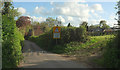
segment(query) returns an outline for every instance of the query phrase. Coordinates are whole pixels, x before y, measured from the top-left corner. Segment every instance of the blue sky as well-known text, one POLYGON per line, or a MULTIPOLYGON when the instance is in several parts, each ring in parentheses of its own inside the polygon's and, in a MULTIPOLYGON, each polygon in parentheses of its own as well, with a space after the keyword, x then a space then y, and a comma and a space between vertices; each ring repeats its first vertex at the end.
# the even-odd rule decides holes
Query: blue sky
POLYGON ((69 22, 74 26, 79 26, 79 25, 82 21, 86 21, 90 24, 89 25, 93 24, 94 25, 99 24, 100 20, 106 20, 108 25, 112 26, 111 27, 117 22, 113 19, 115 18, 115 14, 117 10, 114 9, 114 8, 116 4, 116 2, 81 2, 83 3, 79 2, 13 2, 13 6, 16 8, 18 8, 18 11, 22 13, 22 15, 26 16, 30 16, 35 21, 36 21, 40 22, 45 21, 46 18, 49 17, 58 18, 58 20, 62 21, 63 25, 67 25, 69 22))

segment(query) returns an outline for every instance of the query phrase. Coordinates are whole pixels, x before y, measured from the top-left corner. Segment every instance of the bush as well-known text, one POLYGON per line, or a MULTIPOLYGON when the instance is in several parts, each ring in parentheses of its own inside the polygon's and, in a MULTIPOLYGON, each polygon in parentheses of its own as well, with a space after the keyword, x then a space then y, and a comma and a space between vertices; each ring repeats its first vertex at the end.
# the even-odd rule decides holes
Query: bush
POLYGON ((21 44, 24 39, 23 35, 19 32, 16 26, 16 24, 14 20, 15 19, 7 16, 8 15, 3 15, 2 20, 2 41, 3 39, 2 44, 2 67, 5 68, 12 68, 17 67, 17 66, 22 58, 21 59, 22 55, 21 50, 21 46, 23 46, 23 44, 21 44))
POLYGON ((61 39, 57 39, 57 44, 56 43, 56 39, 53 39, 53 29, 52 29, 48 32, 41 35, 37 37, 30 37, 29 40, 36 42, 38 45, 44 49, 51 50, 57 47, 54 46, 56 45, 63 45, 67 43, 69 43, 73 41, 85 42, 87 39, 88 38, 86 34, 86 29, 83 27, 78 27, 80 28, 74 27, 61 27, 61 39))
POLYGON ((103 56, 104 56, 104 57, 103 61, 104 59, 103 65, 106 67, 115 68, 119 68, 120 64, 120 58, 119 60, 120 56, 119 58, 120 54, 120 51, 117 47, 118 43, 117 40, 118 42, 118 37, 114 38, 116 39, 110 40, 107 44, 106 49, 103 56))

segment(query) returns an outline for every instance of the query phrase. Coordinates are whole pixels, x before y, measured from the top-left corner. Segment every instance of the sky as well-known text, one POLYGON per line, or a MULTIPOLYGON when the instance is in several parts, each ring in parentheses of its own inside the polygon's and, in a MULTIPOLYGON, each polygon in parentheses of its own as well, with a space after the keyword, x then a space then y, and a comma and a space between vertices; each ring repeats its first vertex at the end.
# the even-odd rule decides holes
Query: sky
POLYGON ((100 20, 106 20, 108 25, 112 27, 117 23, 117 21, 113 19, 116 17, 116 18, 118 17, 114 14, 118 11, 114 8, 117 3, 115 2, 86 2, 88 1, 81 2, 77 1, 79 2, 73 2, 75 1, 69 2, 56 2, 50 1, 52 2, 13 2, 13 6, 16 8, 18 8, 18 12, 22 13, 21 17, 22 16, 27 16, 31 17, 35 21, 41 22, 46 20, 46 18, 51 17, 55 19, 58 18, 59 21, 62 21, 62 24, 66 26, 69 22, 70 23, 74 26, 78 27, 81 22, 86 21, 88 22, 88 25, 94 25, 99 24, 100 20))

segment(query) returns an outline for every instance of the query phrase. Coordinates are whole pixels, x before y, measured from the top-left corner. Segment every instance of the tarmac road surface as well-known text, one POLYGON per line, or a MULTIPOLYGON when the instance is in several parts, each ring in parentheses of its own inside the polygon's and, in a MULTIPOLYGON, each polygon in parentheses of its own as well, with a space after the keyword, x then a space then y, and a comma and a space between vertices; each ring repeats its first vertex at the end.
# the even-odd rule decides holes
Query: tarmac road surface
POLYGON ((25 43, 23 49, 23 54, 24 58, 22 62, 20 63, 19 67, 22 68, 90 68, 87 64, 80 62, 74 61, 69 59, 69 57, 64 57, 58 54, 50 53, 43 50, 38 46, 34 43, 27 40, 25 40, 24 43, 25 43))

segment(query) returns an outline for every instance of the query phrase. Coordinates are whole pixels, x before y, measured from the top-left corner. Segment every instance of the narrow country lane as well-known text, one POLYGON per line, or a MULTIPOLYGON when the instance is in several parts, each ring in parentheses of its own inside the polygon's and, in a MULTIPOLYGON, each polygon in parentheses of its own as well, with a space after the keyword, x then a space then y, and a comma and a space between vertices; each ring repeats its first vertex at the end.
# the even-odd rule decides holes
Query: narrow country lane
POLYGON ((23 52, 24 60, 21 62, 19 67, 22 68, 20 67, 25 68, 91 68, 86 64, 81 62, 73 61, 69 59, 67 58, 69 57, 64 57, 60 55, 52 53, 47 53, 49 52, 43 51, 43 50, 38 47, 40 46, 38 46, 34 43, 27 40, 24 41, 25 44, 24 45, 23 52))

